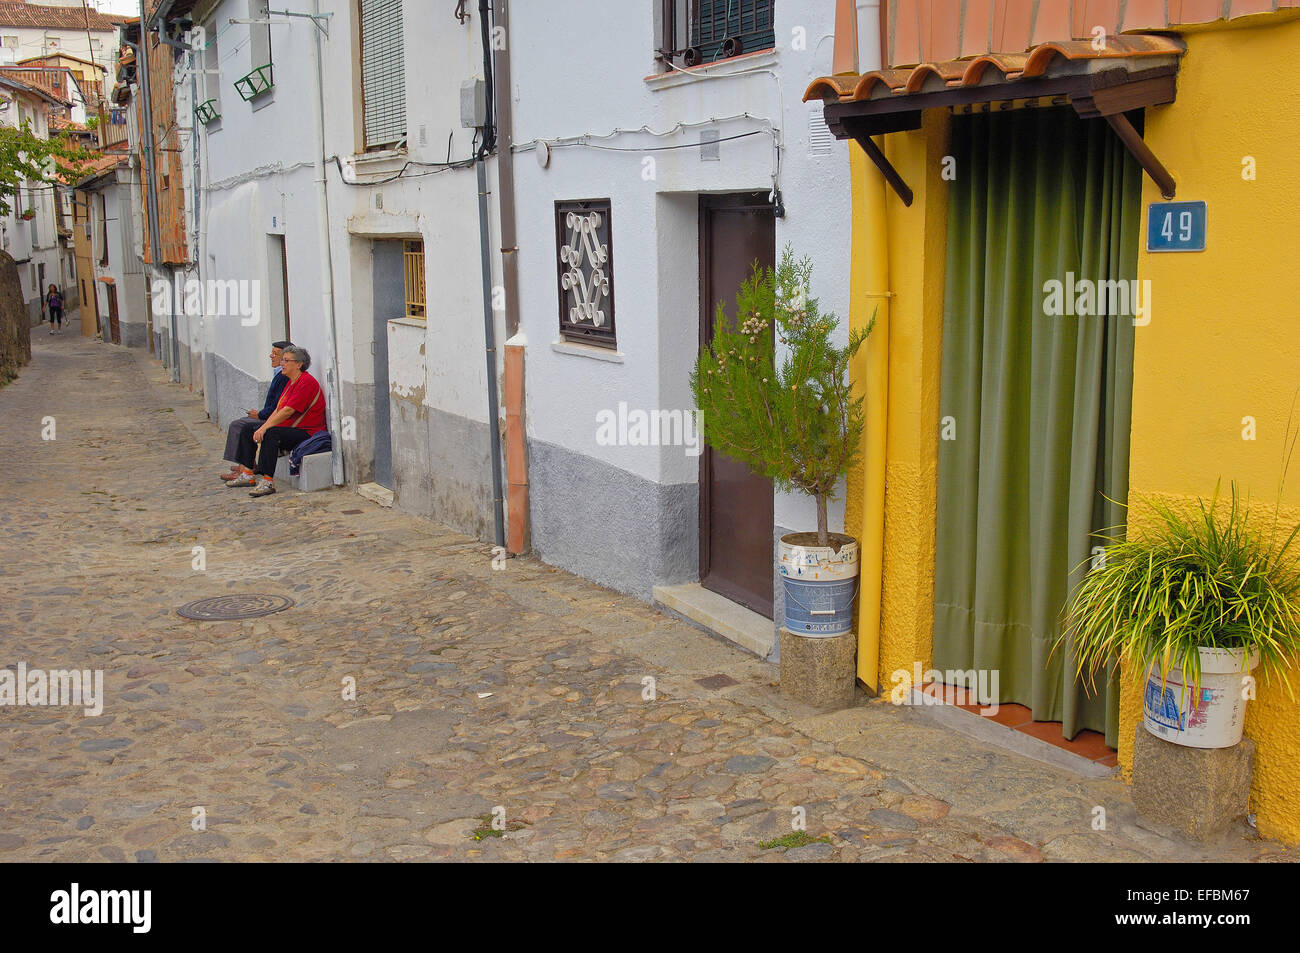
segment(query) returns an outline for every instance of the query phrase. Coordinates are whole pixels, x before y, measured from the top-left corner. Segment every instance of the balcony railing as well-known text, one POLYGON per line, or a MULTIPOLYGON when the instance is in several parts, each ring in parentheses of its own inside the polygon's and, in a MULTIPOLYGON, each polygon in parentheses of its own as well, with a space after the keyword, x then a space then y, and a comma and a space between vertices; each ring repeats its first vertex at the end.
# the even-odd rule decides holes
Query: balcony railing
POLYGON ((256 68, 248 74, 234 82, 234 87, 244 101, 250 101, 267 92, 274 86, 272 65, 268 64, 256 68))
POLYGON ((196 113, 200 121, 205 125, 207 125, 221 118, 216 99, 209 99, 196 107, 196 113))

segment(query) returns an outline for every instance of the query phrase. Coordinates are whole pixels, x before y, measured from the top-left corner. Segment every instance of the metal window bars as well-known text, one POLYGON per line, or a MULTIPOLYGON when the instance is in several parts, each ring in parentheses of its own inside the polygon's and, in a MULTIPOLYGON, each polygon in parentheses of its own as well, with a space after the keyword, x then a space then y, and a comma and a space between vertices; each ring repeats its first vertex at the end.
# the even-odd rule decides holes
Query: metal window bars
POLYGON ((690 67, 774 47, 774 0, 661 0, 661 35, 658 56, 674 66, 680 58, 680 66, 690 67))

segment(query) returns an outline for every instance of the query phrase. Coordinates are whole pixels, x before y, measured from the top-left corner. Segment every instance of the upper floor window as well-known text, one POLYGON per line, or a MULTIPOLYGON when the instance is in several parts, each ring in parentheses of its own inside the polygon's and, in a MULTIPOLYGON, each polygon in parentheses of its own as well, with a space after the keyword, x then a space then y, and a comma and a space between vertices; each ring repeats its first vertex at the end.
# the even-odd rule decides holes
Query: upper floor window
POLYGON ((399 145, 406 137, 406 116, 402 0, 358 0, 360 19, 360 80, 362 104, 362 145, 364 150, 384 149, 399 145))
POLYGON ((556 203, 556 224, 559 297, 559 328, 562 339, 615 348, 611 214, 611 202, 607 199, 556 203))
MULTIPOLYGON (((274 86, 271 40, 269 0, 248 0, 249 44, 251 67, 248 74, 235 81, 234 86, 244 101, 251 101, 269 92, 274 86)), ((259 100, 264 103, 270 100, 259 100)))
POLYGON ((658 21, 660 28, 658 55, 660 59, 680 67, 699 66, 740 55, 773 48, 775 44, 774 21, 774 0, 661 0, 658 21))

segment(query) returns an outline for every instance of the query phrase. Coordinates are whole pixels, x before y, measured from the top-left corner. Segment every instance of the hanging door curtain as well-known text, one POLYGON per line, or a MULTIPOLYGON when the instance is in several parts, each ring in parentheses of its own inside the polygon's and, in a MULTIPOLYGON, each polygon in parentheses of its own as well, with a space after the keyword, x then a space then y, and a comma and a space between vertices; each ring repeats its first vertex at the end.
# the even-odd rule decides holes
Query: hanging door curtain
POLYGON ((1068 594, 1086 571, 1103 536, 1122 534, 1127 496, 1140 180, 1141 171, 1103 120, 1081 120, 1068 109, 1027 109, 953 119, 952 134, 957 177, 950 184, 938 479, 934 668, 997 672, 998 702, 1027 705, 1036 721, 1061 721, 1067 739, 1086 728, 1105 732, 1108 746, 1115 746, 1118 732, 1118 692, 1114 675, 1089 694, 1072 676, 1072 660, 1067 652, 1053 651, 1068 594), (1122 280, 1124 286, 1086 284, 1122 280))

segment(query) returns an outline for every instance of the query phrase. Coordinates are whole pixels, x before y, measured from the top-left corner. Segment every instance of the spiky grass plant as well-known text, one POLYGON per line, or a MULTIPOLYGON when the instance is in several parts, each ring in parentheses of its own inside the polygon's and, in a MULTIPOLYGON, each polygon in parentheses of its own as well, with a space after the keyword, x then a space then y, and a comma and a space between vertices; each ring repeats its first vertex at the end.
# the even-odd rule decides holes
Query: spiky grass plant
POLYGON ((1160 500, 1147 501, 1155 518, 1153 527, 1132 539, 1110 538, 1102 561, 1088 572, 1076 588, 1066 609, 1066 624, 1057 645, 1067 641, 1074 651, 1075 672, 1094 686, 1096 674, 1120 660, 1136 664, 1143 671, 1155 664, 1164 682, 1170 671, 1180 668, 1195 690, 1200 687, 1200 648, 1246 649, 1244 664, 1257 652, 1265 680, 1278 676, 1294 699, 1287 673, 1300 646, 1300 574, 1291 547, 1300 531, 1299 525, 1281 539, 1276 512, 1271 529, 1259 529, 1233 483, 1225 514, 1218 486, 1208 506, 1202 499, 1191 510, 1180 510, 1160 500))
POLYGON ((833 313, 821 313, 817 299, 808 296, 812 266, 810 258, 797 259, 788 244, 776 269, 761 269, 756 262, 736 298, 736 327, 732 326, 719 302, 711 346, 701 351, 690 379, 703 437, 713 448, 745 464, 784 491, 801 490, 816 500, 818 545, 828 546, 827 505, 840 478, 850 470, 860 454, 864 423, 863 396, 852 393, 847 366, 875 324, 851 331, 845 348, 830 343, 839 321, 833 313), (778 368, 772 336, 773 324, 778 340, 788 348, 778 368))

